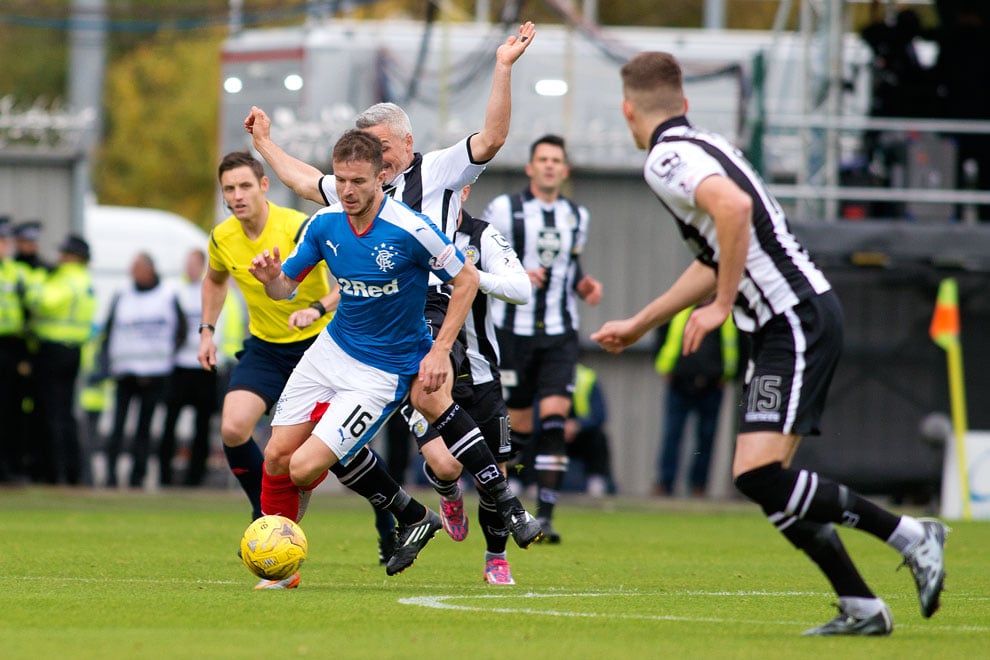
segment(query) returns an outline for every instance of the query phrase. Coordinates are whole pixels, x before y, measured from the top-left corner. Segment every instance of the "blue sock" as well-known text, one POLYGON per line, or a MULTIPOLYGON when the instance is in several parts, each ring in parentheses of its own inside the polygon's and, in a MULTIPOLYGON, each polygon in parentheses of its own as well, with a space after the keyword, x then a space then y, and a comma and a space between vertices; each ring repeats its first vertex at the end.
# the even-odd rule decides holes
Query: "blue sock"
POLYGON ((262 516, 261 502, 263 454, 252 437, 247 442, 235 447, 224 446, 223 448, 231 471, 238 480, 242 488, 248 497, 252 507, 252 519, 256 519, 262 516))

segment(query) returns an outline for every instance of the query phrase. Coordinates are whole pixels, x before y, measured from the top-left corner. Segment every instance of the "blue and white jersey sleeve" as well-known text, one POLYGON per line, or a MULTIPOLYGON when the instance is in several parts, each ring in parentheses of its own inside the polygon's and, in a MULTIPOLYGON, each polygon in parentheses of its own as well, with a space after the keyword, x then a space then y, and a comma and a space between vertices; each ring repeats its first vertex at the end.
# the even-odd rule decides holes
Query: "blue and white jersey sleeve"
POLYGON ((323 258, 322 252, 319 245, 319 239, 311 230, 321 212, 316 213, 305 224, 300 237, 291 253, 287 256, 283 256, 282 271, 291 279, 297 282, 302 282, 312 269, 316 267, 323 258))
POLYGON ((464 266, 465 258, 449 238, 424 214, 413 212, 402 203, 388 199, 380 218, 407 232, 413 240, 412 248, 414 253, 428 269, 429 273, 446 282, 455 277, 464 266), (396 207, 404 212, 395 213, 396 207))

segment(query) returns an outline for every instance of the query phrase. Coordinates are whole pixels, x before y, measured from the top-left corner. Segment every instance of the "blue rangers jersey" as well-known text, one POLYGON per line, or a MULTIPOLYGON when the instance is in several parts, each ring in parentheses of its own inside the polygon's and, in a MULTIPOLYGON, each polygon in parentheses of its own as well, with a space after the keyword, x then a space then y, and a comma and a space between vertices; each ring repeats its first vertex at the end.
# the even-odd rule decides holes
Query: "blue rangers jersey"
POLYGON ((299 282, 320 260, 325 261, 340 287, 341 300, 337 312, 326 328, 330 335, 345 352, 364 363, 392 373, 410 375, 418 373, 419 363, 431 347, 432 341, 423 313, 429 274, 445 282, 456 276, 464 265, 464 256, 427 217, 390 198, 386 197, 372 225, 362 234, 356 234, 339 203, 318 211, 313 217, 296 247, 282 265, 283 273, 299 282))

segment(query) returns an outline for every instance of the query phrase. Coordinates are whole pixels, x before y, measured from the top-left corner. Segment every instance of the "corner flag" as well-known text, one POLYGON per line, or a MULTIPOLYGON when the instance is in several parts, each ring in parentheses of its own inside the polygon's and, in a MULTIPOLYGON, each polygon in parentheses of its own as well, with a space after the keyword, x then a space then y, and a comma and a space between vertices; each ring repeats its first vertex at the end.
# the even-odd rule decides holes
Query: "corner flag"
POLYGON ((971 520, 970 497, 965 446, 965 438, 968 428, 960 334, 960 320, 958 300, 958 287, 955 278, 945 278, 939 286, 935 308, 929 330, 932 340, 946 351, 952 424, 954 432, 956 457, 959 472, 962 501, 962 513, 965 520, 971 520))
POLYGON ((950 346, 959 343, 960 327, 958 300, 958 287, 954 278, 947 278, 941 282, 938 290, 936 304, 929 330, 932 340, 944 350, 948 350, 950 346))

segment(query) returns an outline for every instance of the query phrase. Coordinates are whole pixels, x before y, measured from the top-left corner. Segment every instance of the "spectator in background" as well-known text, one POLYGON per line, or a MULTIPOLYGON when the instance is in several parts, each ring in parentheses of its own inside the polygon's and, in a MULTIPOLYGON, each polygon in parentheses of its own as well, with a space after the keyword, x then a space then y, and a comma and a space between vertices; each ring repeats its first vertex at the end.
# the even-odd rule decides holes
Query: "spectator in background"
POLYGON ((39 244, 43 224, 38 220, 30 220, 17 224, 14 229, 15 247, 15 259, 33 271, 40 271, 41 274, 34 274, 39 280, 45 274, 52 269, 52 266, 43 260, 40 255, 39 244))
POLYGON ((117 463, 124 444, 125 427, 131 402, 136 400, 139 405, 138 422, 130 445, 132 462, 129 484, 132 488, 140 488, 146 474, 151 438, 151 424, 156 407, 165 400, 167 383, 174 366, 176 353, 186 338, 186 320, 176 295, 172 288, 162 283, 150 254, 142 252, 135 256, 131 270, 133 284, 117 294, 111 304, 105 327, 105 346, 110 372, 116 384, 114 423, 107 450, 107 487, 117 487, 117 463))
MULTIPOLYGON (((18 401, 17 416, 10 424, 16 437, 15 443, 20 447, 31 479, 40 482, 45 481, 50 470, 43 452, 43 445, 35 439, 37 386, 35 368, 38 346, 32 323, 30 309, 25 309, 24 350, 17 367, 18 379, 16 385, 16 396, 18 401)), ((42 225, 37 219, 18 223, 13 230, 15 249, 14 259, 25 269, 27 290, 36 290, 45 280, 52 267, 41 258, 39 248, 42 225)))
MULTIPOLYGON (((940 2, 943 19, 936 70, 936 75, 940 91, 944 98, 944 114, 948 119, 990 120, 990 28, 990 11, 985 2, 974 0, 961 0, 954 3, 940 2)), ((990 134, 960 133, 955 136, 957 144, 957 182, 964 187, 983 191, 990 190, 990 134)), ((979 220, 990 221, 990 205, 979 206, 979 220)))
POLYGON ((690 306, 677 314, 670 322, 659 329, 660 347, 655 360, 655 368, 667 381, 661 452, 658 463, 658 477, 653 493, 662 496, 672 495, 680 464, 685 425, 690 415, 695 414, 695 446, 687 479, 691 495, 699 497, 704 495, 707 487, 713 445, 719 417, 725 384, 736 376, 739 362, 739 345, 736 329, 730 315, 721 326, 720 331, 706 334, 697 352, 684 355, 682 342, 685 325, 695 307, 690 306))
POLYGON ((27 268, 13 258, 13 228, 9 217, 0 216, 0 419, 4 420, 5 432, 0 434, 0 482, 16 481, 26 472, 26 457, 19 433, 21 409, 21 378, 17 369, 25 357, 25 297, 27 289, 27 268))
POLYGON ((606 430, 607 414, 606 401, 595 371, 589 367, 579 363, 576 367, 575 387, 572 398, 572 407, 565 425, 565 436, 566 448, 569 458, 578 458, 583 461, 585 476, 585 489, 588 495, 599 497, 614 491, 611 475, 610 454, 606 430))
MULTIPOLYGON (((922 65, 914 40, 928 35, 922 28, 918 15, 912 10, 906 9, 897 13, 892 22, 883 19, 883 10, 878 1, 874 0, 871 14, 874 20, 861 31, 861 37, 872 49, 870 116, 902 118, 911 117, 934 118, 940 115, 940 104, 933 69, 922 65)), ((868 173, 867 181, 902 187, 904 173, 908 166, 908 139, 905 131, 869 130, 863 134, 864 171, 868 173)), ((871 203, 870 216, 881 218, 902 218, 907 210, 902 202, 878 202, 871 203)))
POLYGON ((874 20, 861 31, 862 38, 870 47, 873 53, 872 74, 873 87, 870 114, 876 117, 935 117, 938 113, 938 102, 933 71, 922 64, 915 46, 915 40, 930 35, 923 29, 917 13, 910 9, 901 10, 896 15, 892 25, 877 15, 879 3, 874 1, 874 20))
POLYGON ((181 411, 188 406, 194 411, 194 429, 183 485, 193 487, 201 485, 205 475, 210 446, 211 419, 218 409, 218 373, 216 369, 206 370, 199 364, 198 355, 200 340, 198 325, 202 316, 202 284, 206 263, 206 253, 201 249, 193 249, 186 257, 183 281, 176 291, 180 308, 185 319, 186 329, 184 340, 175 355, 175 365, 169 382, 165 420, 159 449, 160 483, 165 486, 173 484, 173 459, 176 453, 176 425, 181 411))
POLYGON ((82 348, 91 335, 96 302, 91 275, 87 266, 90 258, 90 246, 81 237, 70 234, 59 247, 59 263, 41 286, 28 292, 28 306, 38 347, 35 359, 38 398, 37 419, 42 420, 43 440, 38 443, 42 449, 44 473, 40 476, 47 483, 80 485, 87 473, 84 463, 89 457, 83 455, 79 441, 78 422, 75 413, 77 379, 79 374, 82 348))
POLYGON ((105 354, 101 349, 104 340, 103 329, 95 322, 91 335, 82 348, 81 354, 79 404, 82 414, 82 422, 80 426, 80 443, 84 459, 82 477, 85 484, 94 485, 91 461, 91 456, 105 445, 105 437, 100 428, 100 421, 113 397, 114 384, 109 372, 105 354))

